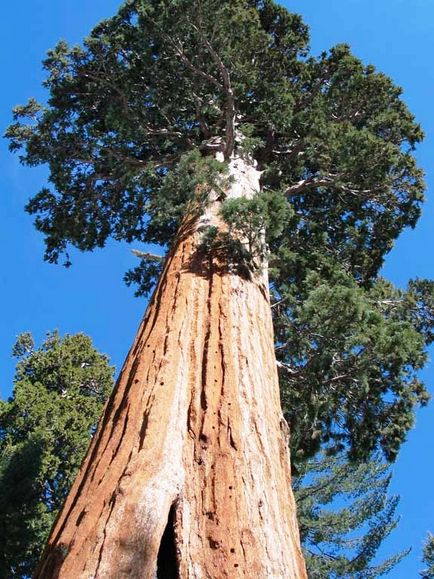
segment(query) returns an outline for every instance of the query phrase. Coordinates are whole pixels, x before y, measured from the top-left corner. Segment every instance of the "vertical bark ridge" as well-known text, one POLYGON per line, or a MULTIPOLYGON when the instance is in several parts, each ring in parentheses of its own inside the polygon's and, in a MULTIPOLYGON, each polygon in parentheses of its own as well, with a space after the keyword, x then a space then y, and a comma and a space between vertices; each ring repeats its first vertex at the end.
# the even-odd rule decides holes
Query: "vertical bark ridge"
MULTIPOLYGON (((200 235, 194 222, 186 220, 167 260, 165 269, 106 408, 78 477, 54 527, 42 561, 34 577, 42 579, 138 578, 149 579, 160 576, 166 562, 173 573, 175 563, 180 579, 230 578, 299 579, 306 577, 299 543, 294 502, 290 488, 289 459, 280 406, 266 271, 249 278, 239 277, 217 259, 210 262, 196 253, 200 235), (177 561, 168 553, 173 540, 177 561)), ((230 168, 235 176, 233 195, 252 195, 258 186, 257 171, 240 160, 230 168)), ((207 222, 218 222, 218 201, 208 207, 207 222)))

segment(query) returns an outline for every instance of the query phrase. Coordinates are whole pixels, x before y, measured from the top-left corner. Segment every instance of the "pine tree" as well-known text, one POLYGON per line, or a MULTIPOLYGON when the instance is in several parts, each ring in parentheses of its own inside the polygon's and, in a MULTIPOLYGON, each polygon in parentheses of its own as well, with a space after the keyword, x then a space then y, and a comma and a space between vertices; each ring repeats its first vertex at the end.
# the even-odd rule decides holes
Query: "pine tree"
POLYGON ((381 563, 371 565, 383 540, 393 531, 399 520, 395 514, 400 498, 396 496, 388 497, 388 489, 391 476, 390 465, 381 461, 381 457, 373 456, 367 462, 351 463, 342 452, 337 456, 332 456, 322 453, 319 457, 305 461, 300 473, 294 480, 294 489, 297 505, 299 526, 309 577, 315 579, 359 578, 364 579, 380 577, 390 572, 410 550, 403 551, 389 557, 381 563))
POLYGON ((426 566, 424 570, 420 574, 423 579, 432 579, 434 576, 434 536, 430 533, 429 533, 425 544, 423 550, 423 562, 426 566))
POLYGON ((29 165, 49 163, 51 185, 31 199, 27 207, 46 240, 46 260, 70 265, 69 246, 88 251, 103 246, 108 238, 158 244, 167 251, 164 265, 147 256, 126 281, 138 281, 145 292, 159 279, 147 312, 81 470, 55 526, 36 577, 122 576, 305 577, 289 479, 286 424, 280 407, 271 314, 273 308, 280 368, 290 380, 284 408, 305 455, 317 451, 317 440, 348 448, 352 458, 367 456, 379 446, 392 458, 411 426, 415 405, 426 402, 427 393, 413 373, 424 363, 424 348, 432 323, 432 284, 423 280, 392 303, 396 291, 377 277, 382 261, 403 228, 416 224, 423 198, 423 180, 412 153, 423 134, 391 80, 354 57, 347 46, 338 46, 317 58, 308 57, 308 32, 301 19, 269 0, 129 0, 112 19, 100 23, 81 46, 70 47, 62 41, 46 58, 48 102, 45 106, 33 101, 15 109, 16 122, 8 129, 12 150, 23 149, 22 161, 29 165), (300 403, 304 374, 317 402, 310 415, 300 403), (292 379, 302 370, 300 385, 292 379))
POLYGON ((31 335, 27 333, 20 335, 12 351, 18 359, 12 397, 7 401, 0 401, 0 545, 0 576, 6 578, 30 576, 41 554, 51 527, 75 477, 88 446, 91 433, 95 428, 104 403, 112 387, 113 371, 106 358, 95 350, 89 338, 83 334, 60 336, 54 332, 49 334, 41 346, 36 349, 31 335))

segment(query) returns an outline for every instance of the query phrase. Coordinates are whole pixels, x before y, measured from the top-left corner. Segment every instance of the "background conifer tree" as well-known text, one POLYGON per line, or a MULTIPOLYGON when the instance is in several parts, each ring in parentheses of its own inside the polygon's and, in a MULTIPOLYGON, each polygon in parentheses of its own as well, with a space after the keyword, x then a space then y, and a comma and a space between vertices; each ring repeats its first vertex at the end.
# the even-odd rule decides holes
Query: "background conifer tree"
POLYGON ((308 572, 310 579, 363 578, 376 578, 387 574, 408 554, 409 549, 391 556, 382 562, 373 562, 379 548, 383 541, 393 530, 400 521, 395 512, 399 502, 398 496, 387 496, 391 476, 390 465, 381 461, 379 456, 373 456, 366 462, 350 463, 343 453, 336 456, 329 456, 325 453, 321 453, 316 457, 303 462, 300 474, 294 479, 294 490, 296 499, 301 538, 308 572))
POLYGON ((420 574, 423 579, 432 579, 434 576, 434 539, 433 534, 429 533, 425 544, 423 550, 423 562, 426 567, 423 570, 420 574))
POLYGON ((12 397, 7 401, 0 402, 0 577, 30 577, 40 556, 51 527, 75 477, 88 445, 105 401, 111 390, 113 382, 113 369, 108 362, 108 358, 95 350, 90 339, 83 334, 60 336, 55 332, 49 334, 41 346, 37 349, 30 333, 20 334, 12 352, 18 359, 12 397))

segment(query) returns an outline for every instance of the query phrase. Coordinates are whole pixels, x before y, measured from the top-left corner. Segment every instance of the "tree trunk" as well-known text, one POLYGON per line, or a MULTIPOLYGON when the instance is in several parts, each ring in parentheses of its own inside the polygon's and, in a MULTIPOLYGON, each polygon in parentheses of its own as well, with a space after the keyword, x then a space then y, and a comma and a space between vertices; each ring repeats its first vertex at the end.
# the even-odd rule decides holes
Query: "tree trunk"
MULTIPOLYGON (((56 523, 35 578, 109 578, 260 578, 305 578, 306 573, 299 543, 295 504, 290 486, 290 468, 286 425, 281 412, 274 348, 266 263, 258 274, 242 277, 218 258, 202 257, 197 250, 203 224, 221 225, 218 215, 219 195, 212 192, 209 206, 200 218, 185 218, 158 285, 80 471, 56 523)), ((227 196, 252 196, 259 188, 259 171, 239 158, 229 163, 234 179, 228 186, 227 196)))

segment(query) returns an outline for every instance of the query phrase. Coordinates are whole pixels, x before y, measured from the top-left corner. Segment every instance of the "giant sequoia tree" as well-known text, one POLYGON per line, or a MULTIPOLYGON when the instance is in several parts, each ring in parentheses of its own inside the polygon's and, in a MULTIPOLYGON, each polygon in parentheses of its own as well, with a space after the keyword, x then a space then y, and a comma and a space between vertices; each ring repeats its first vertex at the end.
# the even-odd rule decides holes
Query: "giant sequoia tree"
POLYGON ((300 455, 313 454, 324 441, 331 450, 345 448, 352 457, 364 457, 378 447, 393 458, 412 423, 414 406, 426 401, 426 390, 413 374, 425 362, 424 345, 432 338, 432 283, 417 279, 404 293, 377 277, 384 258, 401 230, 417 222, 423 195, 422 176, 411 153, 423 135, 390 79, 355 58, 347 46, 338 46, 316 58, 309 58, 307 29, 300 19, 270 0, 128 0, 114 17, 98 25, 80 47, 59 43, 46 58, 48 103, 42 106, 33 100, 15 110, 16 121, 8 130, 12 150, 21 149, 24 164, 49 164, 51 182, 26 206, 46 240, 46 260, 69 265, 68 246, 89 250, 103 246, 108 238, 160 244, 167 253, 162 264, 146 253, 139 267, 127 274, 127 282, 138 281, 142 292, 156 289, 80 472, 52 532, 36 577, 280 577, 305 577, 290 486, 287 429, 280 405, 277 368, 281 369, 285 413, 294 431, 300 455))

